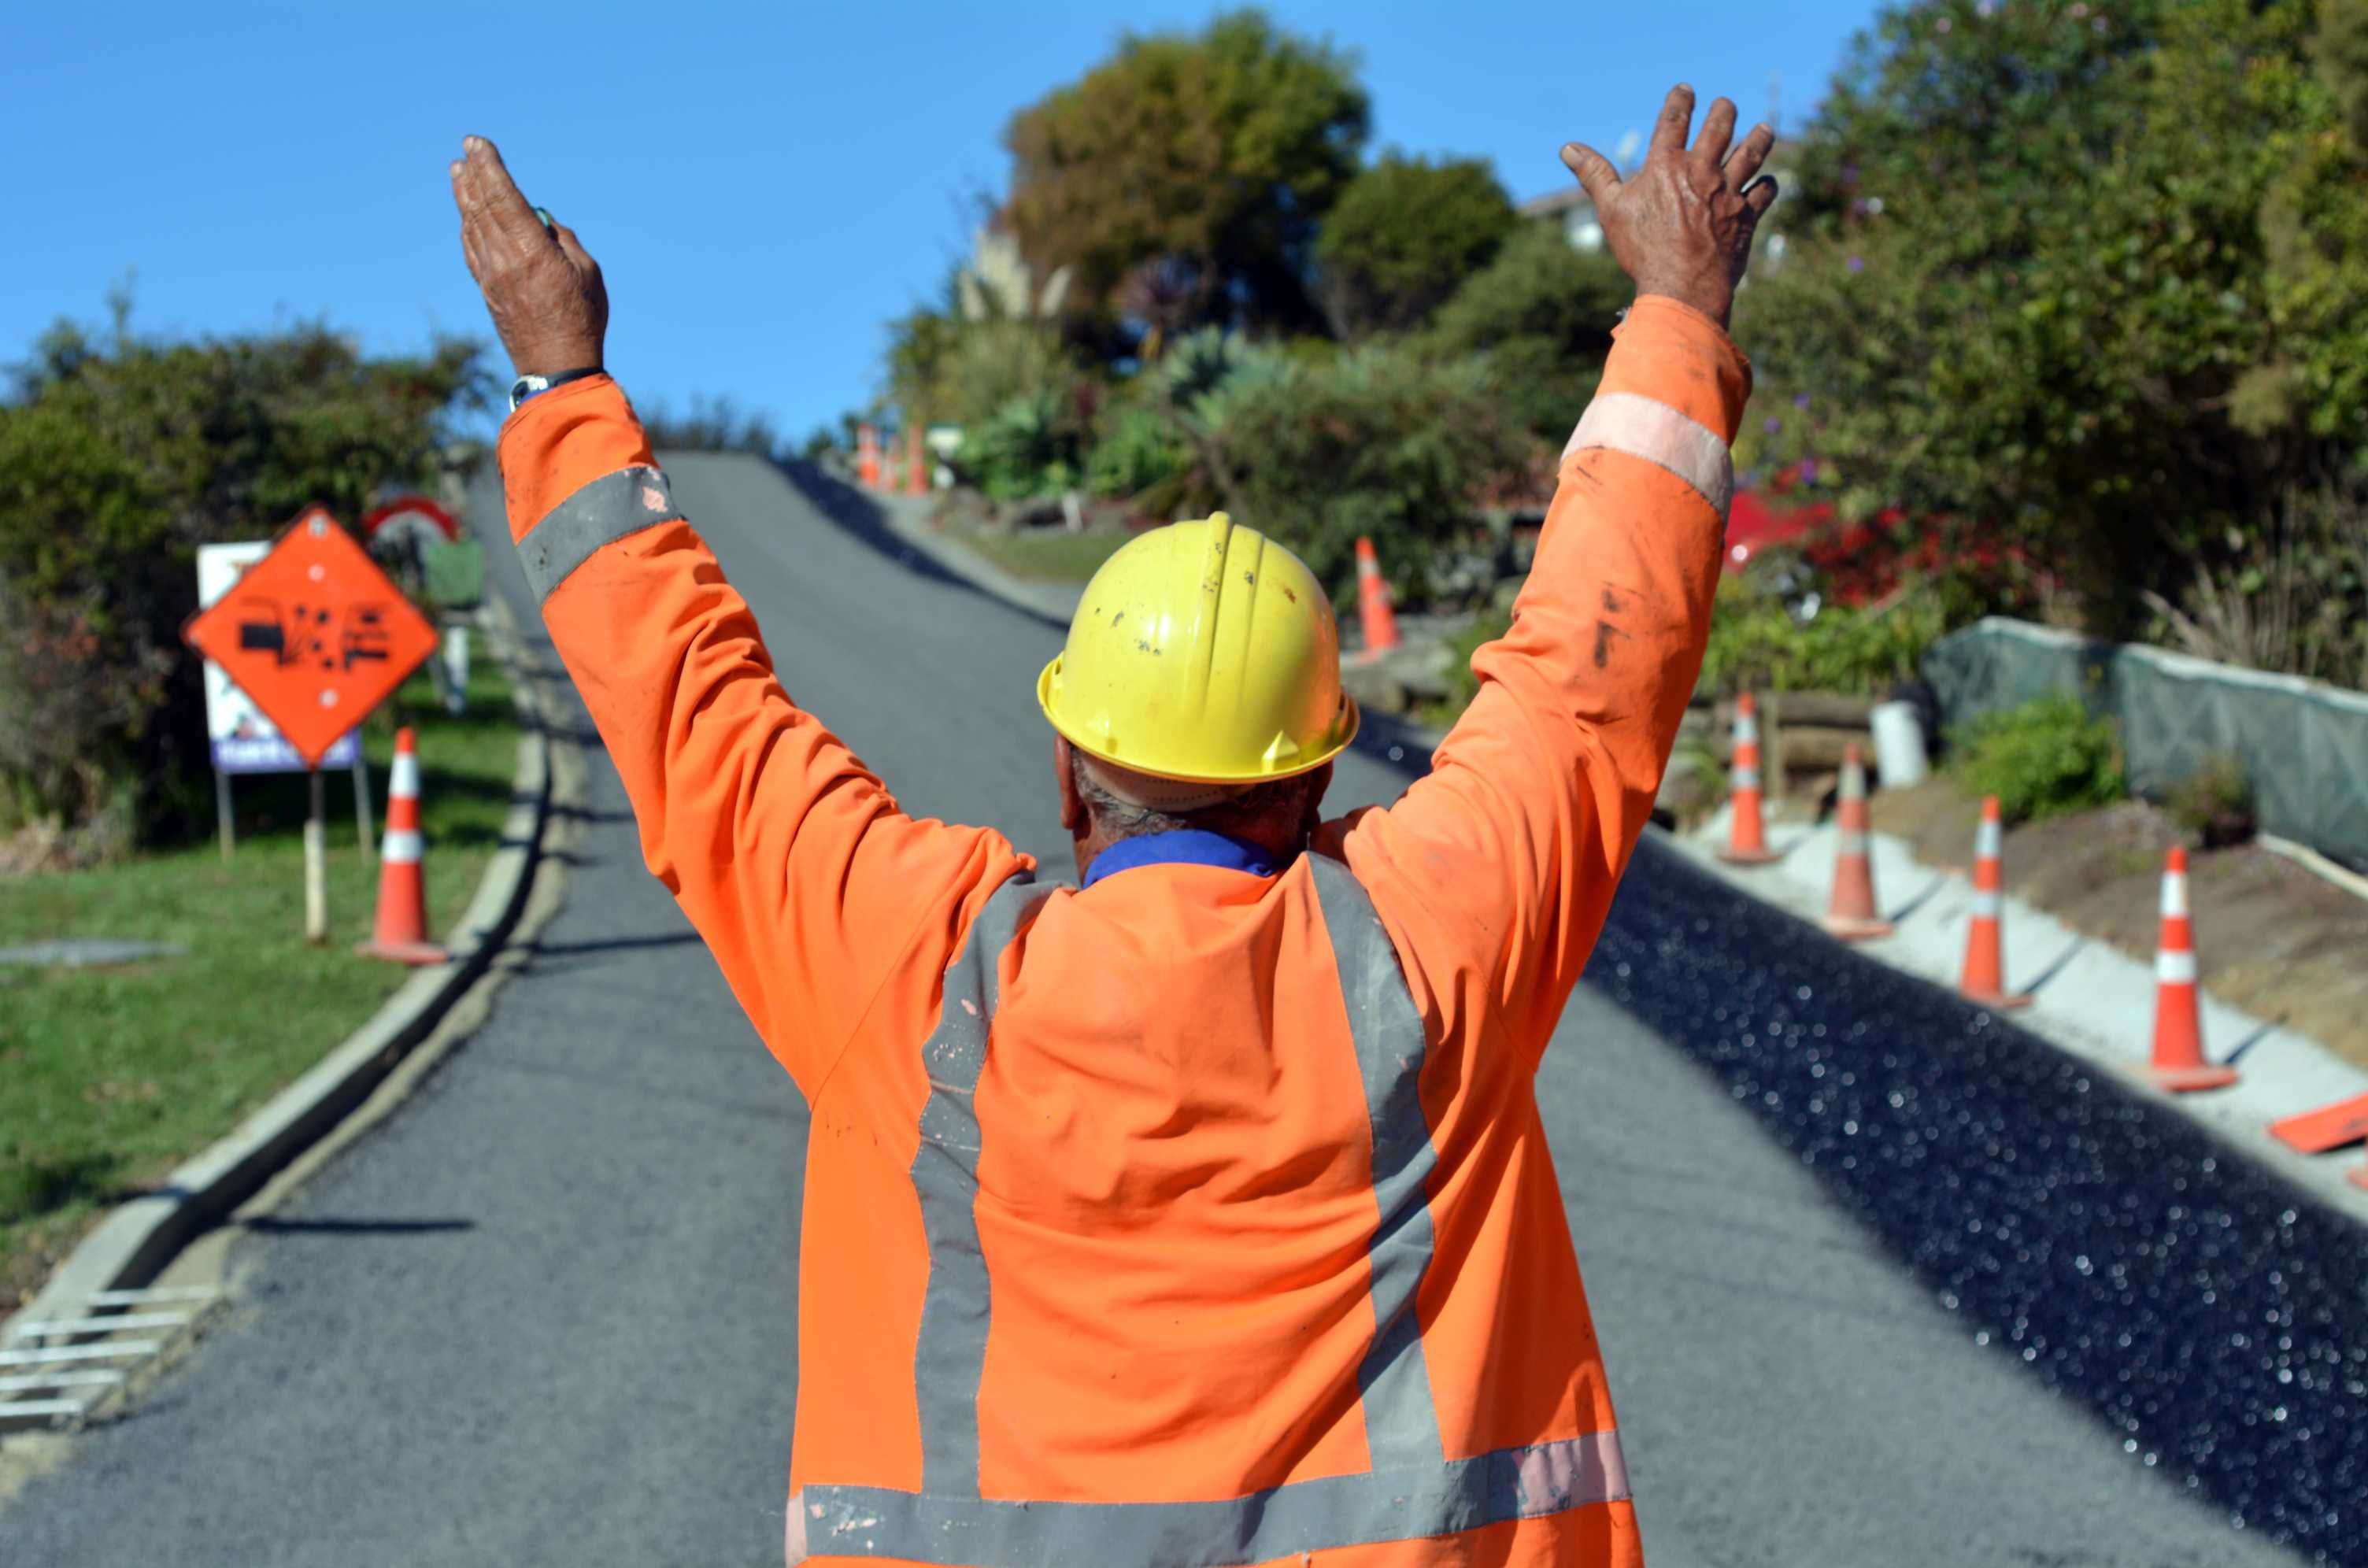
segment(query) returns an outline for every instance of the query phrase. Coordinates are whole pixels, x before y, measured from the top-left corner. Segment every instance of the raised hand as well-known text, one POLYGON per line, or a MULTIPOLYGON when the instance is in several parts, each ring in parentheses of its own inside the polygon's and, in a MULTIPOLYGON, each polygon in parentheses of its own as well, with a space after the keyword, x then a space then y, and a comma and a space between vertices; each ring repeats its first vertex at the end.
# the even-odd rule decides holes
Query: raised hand
POLYGON ((567 226, 541 222, 518 189, 493 142, 474 135, 464 139, 464 156, 449 166, 461 219, 464 256, 518 374, 553 375, 565 370, 601 368, 609 306, 600 270, 567 226))
POLYGON ((1610 160, 1582 143, 1566 143, 1560 154, 1591 198, 1609 248, 1642 293, 1669 295, 1726 324, 1734 294, 1748 265, 1756 225, 1778 196, 1773 177, 1755 177, 1773 143, 1773 131, 1761 123, 1729 151, 1737 116, 1731 100, 1715 98, 1691 149, 1688 144, 1696 97, 1690 85, 1672 87, 1659 113, 1645 162, 1634 176, 1623 181, 1610 160))

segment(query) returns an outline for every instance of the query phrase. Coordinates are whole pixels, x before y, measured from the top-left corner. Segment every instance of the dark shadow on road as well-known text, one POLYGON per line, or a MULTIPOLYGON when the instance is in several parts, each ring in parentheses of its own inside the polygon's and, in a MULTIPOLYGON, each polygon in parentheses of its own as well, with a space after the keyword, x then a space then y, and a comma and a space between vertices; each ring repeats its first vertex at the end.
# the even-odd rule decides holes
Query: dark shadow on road
POLYGON ((813 462, 791 460, 775 461, 776 470, 833 523, 861 543, 920 577, 988 600, 1015 614, 1065 633, 1068 622, 1008 601, 943 565, 906 542, 884 523, 879 506, 857 487, 841 481, 813 462))
POLYGON ((2086 937, 2076 937, 2069 946, 2035 978, 2016 994, 2021 997, 2033 995, 2065 969, 2088 944, 2086 937))
POLYGON ((294 1219, 266 1215, 244 1221, 243 1228, 251 1233, 302 1234, 399 1235, 471 1232, 477 1228, 476 1221, 464 1219, 384 1220, 324 1218, 319 1219, 294 1219))
POLYGON ((2290 1015, 2283 1013, 2277 1017, 2260 1025, 2227 1053, 2225 1062, 2226 1065, 2233 1066, 2265 1040, 2271 1033, 2283 1025, 2290 1015))
POLYGON ((695 945, 701 941, 696 931, 683 930, 670 933, 574 942, 534 942, 524 945, 524 950, 537 958, 573 956, 590 953, 695 945))
POLYGON ((1930 882, 1905 904, 1897 908, 1886 917, 1893 925, 1903 924, 1948 884, 1952 879, 1950 873, 1943 871, 1935 874, 1930 882))

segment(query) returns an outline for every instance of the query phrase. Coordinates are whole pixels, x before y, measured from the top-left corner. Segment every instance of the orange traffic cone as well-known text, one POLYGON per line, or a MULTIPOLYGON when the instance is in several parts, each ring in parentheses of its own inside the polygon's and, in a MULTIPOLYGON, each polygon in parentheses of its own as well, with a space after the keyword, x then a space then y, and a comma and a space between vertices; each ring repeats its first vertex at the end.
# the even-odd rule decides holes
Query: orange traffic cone
POLYGON ((1718 852, 1719 858, 1732 864, 1753 865, 1771 863, 1780 858, 1766 846, 1762 811, 1762 781, 1756 709, 1753 697, 1746 691, 1736 698, 1733 727, 1733 753, 1730 768, 1730 844, 1718 852))
POLYGON ((1396 647, 1399 642, 1388 585, 1380 574, 1376 551, 1369 538, 1359 537, 1356 548, 1360 618, 1364 642, 1363 658, 1370 659, 1396 647))
POLYGON ((406 726, 397 732, 381 846, 381 879, 372 939, 357 947, 358 953, 416 965, 445 962, 448 954, 427 939, 422 839, 419 818, 419 776, 414 732, 406 726))
POLYGON ((930 487, 928 482, 926 462, 922 434, 916 426, 909 431, 907 446, 906 494, 918 495, 927 494, 930 487))
POLYGON ((859 482, 864 488, 878 488, 882 476, 882 456, 879 432, 876 426, 862 423, 858 429, 857 468, 859 482))
POLYGON ((1973 911, 1961 981, 1961 994, 1969 999, 1995 1008, 2021 1007, 2032 1002, 2029 995, 2006 994, 2002 977, 2002 829, 1999 800, 1995 795, 1985 798, 1977 837, 1974 876, 1973 911))
POLYGON ((2186 850, 2175 845, 2168 853, 2162 888, 2160 937, 2157 964, 2157 995, 2150 1077, 2158 1086, 2176 1093, 2206 1090, 2233 1085, 2239 1075, 2234 1069, 2208 1062, 2203 1055, 2197 983, 2198 974, 2190 913, 2186 850))
POLYGON ((1860 940, 1889 936, 1896 927, 1880 917, 1876 905, 1870 855, 1865 768, 1861 746, 1853 743, 1846 747, 1841 773, 1838 814, 1839 834, 1832 892, 1824 927, 1831 934, 1845 940, 1860 940))

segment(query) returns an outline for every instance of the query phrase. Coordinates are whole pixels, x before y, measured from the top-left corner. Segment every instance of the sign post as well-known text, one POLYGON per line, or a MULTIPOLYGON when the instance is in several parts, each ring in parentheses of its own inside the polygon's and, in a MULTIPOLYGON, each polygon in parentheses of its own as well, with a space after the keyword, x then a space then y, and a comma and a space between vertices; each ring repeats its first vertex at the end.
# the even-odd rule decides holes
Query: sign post
MULTIPOLYGON (((360 767, 357 725, 437 649, 436 630, 324 508, 308 507, 268 549, 183 627, 184 640, 220 667, 310 773, 311 808, 305 830, 307 937, 319 942, 326 937, 324 789, 319 770, 341 744, 351 745, 356 767, 360 767)), ((358 798, 367 839, 367 803, 358 798)), ((217 767, 224 753, 216 742, 217 767)))

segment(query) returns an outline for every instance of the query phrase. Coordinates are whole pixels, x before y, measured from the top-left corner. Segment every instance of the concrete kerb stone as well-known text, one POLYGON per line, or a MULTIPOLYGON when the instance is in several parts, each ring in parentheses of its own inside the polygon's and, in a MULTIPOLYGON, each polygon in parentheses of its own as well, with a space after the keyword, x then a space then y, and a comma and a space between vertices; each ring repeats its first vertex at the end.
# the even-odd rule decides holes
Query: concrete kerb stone
MULTIPOLYGON (((2172 1095, 2154 1087, 2142 1073, 2150 1057, 2156 983, 2153 965, 2078 933, 2009 892, 2005 901, 2004 978, 2012 992, 2038 983, 2030 1006, 2007 1016, 2012 1024, 2071 1055, 2111 1070, 2126 1087, 2181 1114, 2242 1155, 2298 1186, 2334 1211, 2368 1223, 2368 1193, 2347 1179, 2358 1150, 2307 1156, 2268 1137, 2267 1126, 2275 1119, 2368 1091, 2368 1074, 2318 1042, 2203 994, 2200 999, 2206 1053, 2216 1062, 2238 1054, 2239 1083, 2207 1094, 2172 1095)), ((1973 891, 1966 877, 1918 861, 1906 841, 1877 832, 1870 839, 1879 903, 1898 931, 1854 949, 1864 961, 1884 963, 1953 991, 1959 977, 1973 891)), ((1727 867, 1713 853, 1727 833, 1727 808, 1722 807, 1707 823, 1671 842, 1735 888, 1812 923, 1824 908, 1835 846, 1834 824, 1770 824, 1769 841, 1782 858, 1764 868, 1727 867)))
POLYGON ((548 703, 527 665, 514 619, 498 599, 488 598, 485 614, 488 637, 511 676, 512 697, 522 724, 513 795, 497 849, 467 910, 447 941, 448 961, 417 971, 366 1023, 226 1136, 175 1170, 155 1191, 120 1204, 69 1256, 33 1298, 0 1327, 0 1342, 6 1342, 16 1322, 83 1316, 73 1305, 102 1290, 132 1289, 151 1281, 196 1234, 231 1214, 273 1176, 359 1106, 487 970, 513 929, 527 900, 554 802, 548 703))

